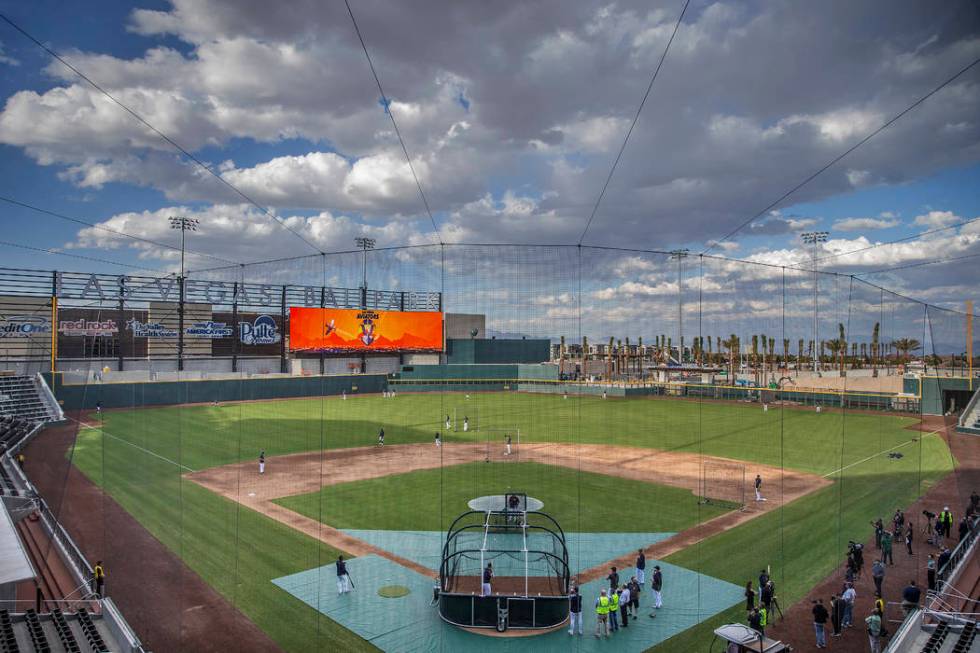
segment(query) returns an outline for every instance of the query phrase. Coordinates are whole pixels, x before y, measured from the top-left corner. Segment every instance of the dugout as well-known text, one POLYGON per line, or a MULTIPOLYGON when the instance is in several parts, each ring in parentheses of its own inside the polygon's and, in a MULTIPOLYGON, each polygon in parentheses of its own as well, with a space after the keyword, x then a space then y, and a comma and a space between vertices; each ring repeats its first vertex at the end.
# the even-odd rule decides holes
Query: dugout
POLYGON ((541 511, 527 510, 529 499, 522 493, 499 495, 499 501, 488 501, 488 510, 470 510, 460 515, 448 529, 440 567, 439 585, 437 589, 440 617, 448 623, 462 627, 478 629, 495 629, 500 632, 510 629, 547 631, 564 623, 568 619, 570 578, 567 544, 561 527, 552 517, 541 511), (482 595, 482 572, 489 562, 494 570, 490 594, 482 595))

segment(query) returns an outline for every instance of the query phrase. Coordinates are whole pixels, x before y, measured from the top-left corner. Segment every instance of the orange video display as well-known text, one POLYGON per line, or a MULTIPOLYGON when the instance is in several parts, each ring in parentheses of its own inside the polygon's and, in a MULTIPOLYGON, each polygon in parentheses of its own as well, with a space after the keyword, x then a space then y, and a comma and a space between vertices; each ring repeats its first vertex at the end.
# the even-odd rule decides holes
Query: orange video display
POLYGON ((441 351, 443 347, 443 322, 441 312, 418 312, 384 311, 368 309, 343 309, 291 307, 289 325, 290 351, 441 351))

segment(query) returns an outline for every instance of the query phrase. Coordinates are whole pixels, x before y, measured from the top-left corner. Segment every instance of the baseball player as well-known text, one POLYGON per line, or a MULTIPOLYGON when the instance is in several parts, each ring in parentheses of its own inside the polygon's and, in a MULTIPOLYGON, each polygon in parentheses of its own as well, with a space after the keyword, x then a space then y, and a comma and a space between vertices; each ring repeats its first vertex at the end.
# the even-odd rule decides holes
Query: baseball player
POLYGON ((468 417, 464 416, 463 429, 464 433, 469 431, 468 430, 468 417))
POLYGON ((488 562, 486 567, 483 572, 481 591, 481 596, 489 596, 492 592, 491 583, 493 575, 492 563, 488 562))
POLYGON ((663 582, 663 578, 660 566, 655 564, 651 585, 653 590, 655 601, 654 609, 660 609, 662 606, 662 594, 661 596, 663 582))
POLYGON ((761 475, 757 474, 754 482, 754 486, 756 498, 755 500, 758 502, 767 500, 761 495, 762 482, 761 475))
POLYGON ((265 451, 261 449, 259 457, 259 471, 260 475, 264 474, 265 468, 265 451))
POLYGON ((441 437, 439 432, 435 432, 435 445, 437 448, 441 447, 441 437))
POLYGON ((384 430, 382 427, 379 431, 378 438, 378 442, 377 446, 379 447, 383 447, 384 445, 384 441, 385 435, 384 430))
POLYGON ((511 456, 512 448, 511 450, 512 444, 511 435, 506 435, 506 450, 505 455, 509 456, 510 454, 511 456))
POLYGON ((340 554, 336 563, 337 583, 338 595, 351 592, 350 579, 344 558, 340 554))
POLYGON ((447 413, 445 421, 445 427, 447 431, 451 430, 451 422, 450 417, 447 413))

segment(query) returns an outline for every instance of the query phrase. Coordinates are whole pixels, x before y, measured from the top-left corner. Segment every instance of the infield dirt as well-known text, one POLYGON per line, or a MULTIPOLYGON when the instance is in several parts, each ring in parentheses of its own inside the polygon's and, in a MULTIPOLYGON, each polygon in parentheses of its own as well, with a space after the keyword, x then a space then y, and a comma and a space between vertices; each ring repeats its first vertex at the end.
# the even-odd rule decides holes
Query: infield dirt
MULTIPOLYGON (((488 449, 485 444, 407 444, 381 447, 365 447, 294 454, 269 458, 263 476, 254 462, 227 465, 189 473, 187 477, 204 487, 352 555, 377 554, 423 574, 432 575, 431 570, 274 503, 274 499, 319 491, 321 487, 423 470, 488 460, 488 449)), ((505 456, 503 446, 497 446, 490 452, 489 460, 496 462, 511 460, 540 463, 681 488, 697 493, 701 485, 704 463, 745 464, 747 484, 757 473, 766 479, 766 502, 751 501, 751 489, 745 488, 749 499, 743 510, 734 510, 685 530, 646 549, 648 556, 659 559, 715 534, 743 523, 830 484, 830 480, 816 475, 760 464, 683 452, 665 451, 634 447, 587 444, 522 443, 510 457, 505 456)), ((577 573, 579 583, 601 577, 608 564, 632 565, 632 556, 577 573)))

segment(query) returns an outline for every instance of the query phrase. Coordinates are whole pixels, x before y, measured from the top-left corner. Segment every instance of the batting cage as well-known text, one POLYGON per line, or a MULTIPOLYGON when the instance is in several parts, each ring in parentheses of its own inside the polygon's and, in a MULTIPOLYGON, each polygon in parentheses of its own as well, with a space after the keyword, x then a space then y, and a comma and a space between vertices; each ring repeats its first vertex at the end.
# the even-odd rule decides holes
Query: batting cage
MULTIPOLYGON (((506 494, 483 497, 470 504, 483 505, 485 509, 468 511, 457 518, 448 529, 440 569, 438 601, 441 618, 457 626, 495 629, 501 633, 509 629, 551 629, 567 620, 570 570, 567 545, 564 534, 557 522, 544 512, 529 509, 529 499, 522 493, 510 492, 506 494)), ((542 504, 539 500, 530 499, 533 508, 542 504)))
POLYGON ((237 266, 191 256, 184 277, 0 271, 3 310, 23 316, 0 343, 22 377, 39 373, 66 421, 40 430, 25 447, 24 471, 86 559, 106 566, 105 590, 152 650, 194 650, 203 636, 231 651, 247 640, 259 650, 472 650, 589 649, 583 638, 568 639, 570 606, 581 604, 585 632, 596 631, 602 597, 637 596, 640 626, 621 635, 629 650, 704 651, 719 624, 745 621, 746 584, 765 570, 783 609, 805 600, 820 580, 841 575, 852 539, 874 549, 871 521, 903 515, 901 547, 909 524, 916 530, 907 574, 924 576, 930 548, 921 532, 927 511, 960 513, 975 481, 957 464, 955 422, 977 387, 964 352, 971 338, 966 314, 917 302, 853 276, 674 252, 575 246, 436 245, 350 250, 237 266), (656 572, 663 578, 660 609, 651 582, 656 572), (477 498, 518 496, 516 509, 496 500, 477 498))

